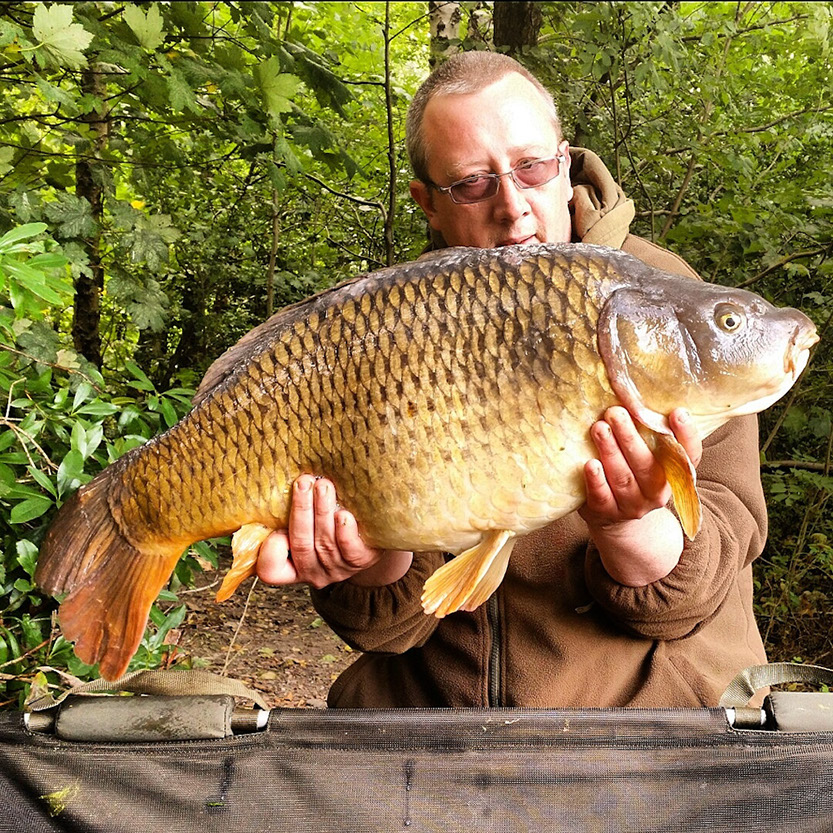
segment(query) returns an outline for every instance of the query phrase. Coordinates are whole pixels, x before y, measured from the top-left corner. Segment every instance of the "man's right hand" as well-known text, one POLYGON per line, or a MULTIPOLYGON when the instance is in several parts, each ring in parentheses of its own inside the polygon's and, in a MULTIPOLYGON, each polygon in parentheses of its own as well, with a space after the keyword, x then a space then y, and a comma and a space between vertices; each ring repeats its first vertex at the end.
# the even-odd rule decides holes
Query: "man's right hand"
POLYGON ((273 532, 261 546, 257 563, 257 575, 264 583, 275 585, 306 583, 317 589, 349 579, 362 586, 379 586, 391 583, 402 577, 410 567, 414 553, 370 547, 360 537, 354 515, 338 506, 334 485, 328 480, 305 474, 298 477, 293 486, 288 529, 273 532))

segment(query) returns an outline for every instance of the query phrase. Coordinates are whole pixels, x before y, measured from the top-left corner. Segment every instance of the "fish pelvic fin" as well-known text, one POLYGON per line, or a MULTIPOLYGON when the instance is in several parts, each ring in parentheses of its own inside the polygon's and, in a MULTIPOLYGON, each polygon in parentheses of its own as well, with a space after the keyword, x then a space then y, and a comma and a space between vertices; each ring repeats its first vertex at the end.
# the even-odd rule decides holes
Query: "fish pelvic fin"
POLYGON ((654 453, 664 469, 666 478, 671 488, 674 505, 684 533, 689 540, 693 540, 701 527, 702 519, 702 508, 696 487, 696 474, 694 466, 682 445, 672 436, 666 434, 654 433, 655 446, 654 453))
POLYGON ((222 583, 215 597, 215 601, 220 602, 224 601, 232 595, 243 581, 256 573, 256 564, 261 545, 273 530, 259 523, 251 523, 243 526, 235 532, 232 538, 232 548, 233 562, 222 583))
POLYGON ((60 509, 41 546, 35 578, 40 587, 52 595, 67 594, 59 606, 58 618, 64 636, 75 644, 75 653, 82 661, 91 665, 98 663, 101 676, 111 681, 124 674, 132 657, 140 645, 151 606, 168 580, 185 546, 174 542, 135 545, 125 537, 107 499, 112 490, 109 468, 73 495, 60 509))
POLYGON ((424 611, 439 618, 460 610, 472 611, 487 600, 495 591, 504 577, 515 540, 515 533, 507 530, 497 530, 486 533, 480 543, 460 554, 435 572, 425 583, 421 600, 424 611))

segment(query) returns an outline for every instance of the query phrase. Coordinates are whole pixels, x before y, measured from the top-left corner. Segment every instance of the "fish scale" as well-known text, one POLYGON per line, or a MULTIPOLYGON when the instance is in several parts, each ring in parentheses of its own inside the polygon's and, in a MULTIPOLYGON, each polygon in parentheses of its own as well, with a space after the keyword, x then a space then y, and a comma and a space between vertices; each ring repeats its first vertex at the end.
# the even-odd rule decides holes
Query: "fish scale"
POLYGON ((625 404, 644 429, 666 469, 687 535, 695 534, 700 520, 692 467, 667 427, 667 402, 687 407, 705 435, 734 413, 759 411, 785 391, 803 367, 815 330, 801 312, 777 310, 753 295, 664 274, 620 252, 593 246, 554 245, 493 250, 460 249, 365 276, 283 310, 247 335, 208 370, 189 415, 163 435, 127 453, 81 489, 61 509, 42 545, 36 579, 48 592, 67 594, 58 613, 61 626, 84 662, 99 662, 103 677, 121 675, 139 643, 149 609, 184 548, 197 540, 233 533, 234 563, 217 598, 226 598, 254 567, 259 546, 271 530, 287 526, 292 482, 303 472, 325 476, 334 483, 340 504, 354 514, 365 542, 382 548, 447 551, 457 556, 426 581, 422 605, 439 617, 483 603, 502 580, 515 538, 579 507, 584 498, 583 464, 595 454, 588 428, 613 404, 625 404), (714 330, 726 303, 746 316, 760 356, 731 348, 728 334, 714 330), (698 357, 645 354, 651 343, 697 345, 698 357), (687 399, 677 399, 686 368, 705 366, 715 371, 685 385, 687 399), (717 415, 710 411, 715 396, 735 404, 717 415))

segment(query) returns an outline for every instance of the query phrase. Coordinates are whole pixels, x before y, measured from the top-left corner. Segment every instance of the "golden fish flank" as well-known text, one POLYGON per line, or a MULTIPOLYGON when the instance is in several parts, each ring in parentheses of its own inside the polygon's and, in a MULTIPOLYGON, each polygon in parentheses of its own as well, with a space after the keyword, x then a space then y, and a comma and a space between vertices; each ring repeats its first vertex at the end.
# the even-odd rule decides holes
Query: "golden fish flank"
POLYGON ((594 453, 587 429, 608 406, 622 402, 641 424, 665 464, 678 512, 690 537, 698 531, 699 511, 692 466, 668 429, 666 414, 675 406, 686 406, 705 435, 734 415, 763 409, 786 391, 804 367, 816 333, 810 320, 795 310, 777 310, 755 295, 661 273, 618 251, 589 246, 556 245, 489 250, 459 249, 362 277, 284 310, 247 335, 208 370, 191 414, 165 434, 124 456, 84 487, 61 509, 41 548, 37 579, 47 591, 66 594, 58 617, 82 660, 101 663, 101 674, 113 678, 124 671, 141 638, 150 606, 186 546, 204 538, 233 533, 234 563, 219 596, 226 597, 253 568, 259 546, 272 529, 286 526, 291 484, 302 471, 326 476, 335 483, 340 503, 354 513, 367 543, 396 549, 443 550, 458 555, 425 583, 424 610, 440 616, 481 604, 501 582, 515 537, 576 509, 584 499, 582 466, 594 453))

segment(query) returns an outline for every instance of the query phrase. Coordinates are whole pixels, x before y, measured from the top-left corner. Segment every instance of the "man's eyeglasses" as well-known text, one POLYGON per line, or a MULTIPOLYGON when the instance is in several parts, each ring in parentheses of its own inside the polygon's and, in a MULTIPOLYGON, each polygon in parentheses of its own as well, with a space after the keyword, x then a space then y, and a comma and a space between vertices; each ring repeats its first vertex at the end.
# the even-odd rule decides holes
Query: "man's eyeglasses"
POLYGON ((560 154, 554 157, 528 160, 523 162, 511 170, 504 173, 475 174, 444 187, 429 183, 438 191, 448 193, 454 203, 461 204, 472 204, 490 199, 498 193, 501 177, 510 176, 517 187, 521 189, 529 189, 539 187, 551 181, 559 175, 561 162, 565 161, 564 155, 560 154))

